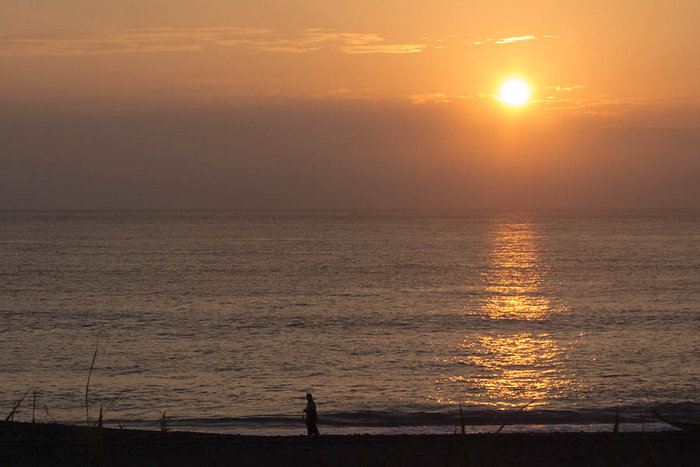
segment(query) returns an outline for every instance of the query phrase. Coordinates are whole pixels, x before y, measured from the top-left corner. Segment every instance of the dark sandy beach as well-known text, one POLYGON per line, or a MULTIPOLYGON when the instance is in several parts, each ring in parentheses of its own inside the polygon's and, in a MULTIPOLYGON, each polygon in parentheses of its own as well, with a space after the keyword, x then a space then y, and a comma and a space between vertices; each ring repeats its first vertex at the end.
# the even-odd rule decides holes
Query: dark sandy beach
POLYGON ((457 466, 595 466, 599 465, 640 466, 696 466, 700 457, 700 434, 682 431, 669 431, 645 433, 620 433, 617 442, 613 443, 613 433, 541 433, 473 434, 466 437, 469 459, 466 465, 462 438, 458 435, 364 435, 308 437, 304 436, 272 437, 207 434, 201 433, 103 429, 101 437, 97 429, 63 425, 2 422, 0 428, 0 466, 54 465, 79 466, 95 465, 110 466, 457 466), (608 464, 612 453, 614 453, 614 464, 608 464))

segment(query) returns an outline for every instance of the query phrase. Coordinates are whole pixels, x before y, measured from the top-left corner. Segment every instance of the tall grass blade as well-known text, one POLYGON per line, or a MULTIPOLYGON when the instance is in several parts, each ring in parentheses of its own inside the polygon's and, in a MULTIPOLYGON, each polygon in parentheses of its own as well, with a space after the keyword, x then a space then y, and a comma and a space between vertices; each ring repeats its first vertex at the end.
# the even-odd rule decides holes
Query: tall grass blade
POLYGON ((88 426, 90 425, 89 406, 89 389, 91 376, 93 371, 98 349, 99 341, 96 345, 88 375, 85 391, 85 397, 86 417, 86 421, 88 426))
POLYGON ((32 415, 31 430, 32 434, 31 443, 31 450, 33 461, 35 465, 37 464, 36 455, 37 428, 35 422, 36 397, 36 389, 34 389, 33 394, 32 415))
POLYGON ((470 467, 470 456, 467 437, 466 434, 465 425, 466 425, 462 407, 460 402, 459 406, 461 434, 460 438, 461 442, 464 459, 465 467, 470 467))
POLYGON ((101 404, 100 408, 99 415, 96 425, 96 428, 94 442, 94 460, 95 466, 100 467, 103 461, 104 445, 103 418, 103 408, 101 404))
POLYGON ((610 450, 607 460, 606 465, 608 467, 615 467, 617 464, 618 438, 619 434, 619 406, 616 410, 615 420, 610 450))
POLYGON ((14 416, 17 410, 20 406, 28 394, 31 389, 30 387, 24 394, 23 394, 21 398, 14 402, 11 410, 7 417, 6 416, 5 422, 12 421, 14 421, 14 416))
POLYGON ((107 407, 107 409, 111 409, 118 401, 121 397, 126 391, 127 390, 123 390, 118 393, 115 396, 110 402, 107 407))
POLYGON ((510 415, 506 420, 499 428, 496 433, 498 434, 502 431, 505 426, 509 424, 512 419, 535 401, 535 398, 528 402, 528 403, 521 407, 515 412, 510 415))
POLYGON ((169 423, 166 419, 166 413, 167 412, 163 411, 160 423, 160 429, 161 433, 165 433, 169 431, 170 431, 169 423))
POLYGON ((36 389, 34 389, 33 394, 32 416, 32 423, 34 426, 35 422, 35 418, 36 400, 36 389))

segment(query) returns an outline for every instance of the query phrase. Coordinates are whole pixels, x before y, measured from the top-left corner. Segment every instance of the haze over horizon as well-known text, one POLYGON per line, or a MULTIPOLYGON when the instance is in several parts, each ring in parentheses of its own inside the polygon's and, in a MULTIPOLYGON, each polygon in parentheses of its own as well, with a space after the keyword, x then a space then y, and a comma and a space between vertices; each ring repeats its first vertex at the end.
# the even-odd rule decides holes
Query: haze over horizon
POLYGON ((700 40, 696 33, 700 3, 693 1, 589 1, 475 2, 440 1, 324 2, 317 0, 245 2, 215 0, 205 6, 189 0, 98 3, 82 0, 4 1, 0 21, 0 209, 333 209, 337 208, 556 209, 700 209, 700 93, 696 84, 700 71, 700 40), (496 98, 500 84, 514 76, 528 84, 531 98, 521 107, 507 106, 496 98))

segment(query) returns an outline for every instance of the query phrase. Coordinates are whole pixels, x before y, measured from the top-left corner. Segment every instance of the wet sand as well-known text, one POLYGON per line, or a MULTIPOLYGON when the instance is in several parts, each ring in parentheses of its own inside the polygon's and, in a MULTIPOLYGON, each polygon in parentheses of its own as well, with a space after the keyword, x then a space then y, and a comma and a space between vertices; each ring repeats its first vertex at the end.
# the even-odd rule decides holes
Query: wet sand
POLYGON ((0 466, 56 465, 85 466, 92 465, 117 466, 403 466, 605 466, 613 454, 616 466, 700 466, 700 434, 683 431, 669 431, 645 433, 621 433, 614 444, 612 433, 524 433, 474 434, 462 438, 458 435, 363 435, 307 437, 303 436, 248 436, 110 429, 99 430, 67 425, 0 422, 0 466), (467 464, 465 458, 464 439, 469 459, 467 464))

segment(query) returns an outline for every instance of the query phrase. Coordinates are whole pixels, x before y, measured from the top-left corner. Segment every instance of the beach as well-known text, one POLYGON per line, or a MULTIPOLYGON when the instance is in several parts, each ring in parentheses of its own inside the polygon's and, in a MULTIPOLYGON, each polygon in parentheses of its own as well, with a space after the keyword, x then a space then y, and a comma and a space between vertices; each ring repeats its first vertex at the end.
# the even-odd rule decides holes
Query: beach
POLYGON ((620 432, 614 442, 613 432, 581 433, 515 433, 458 435, 335 435, 315 437, 299 436, 248 436, 169 431, 165 432, 123 429, 102 429, 56 424, 4 422, 0 424, 0 446, 2 465, 11 466, 39 465, 168 466, 206 465, 211 466, 358 466, 570 466, 620 465, 691 466, 700 458, 700 435, 685 431, 635 432, 620 432))

